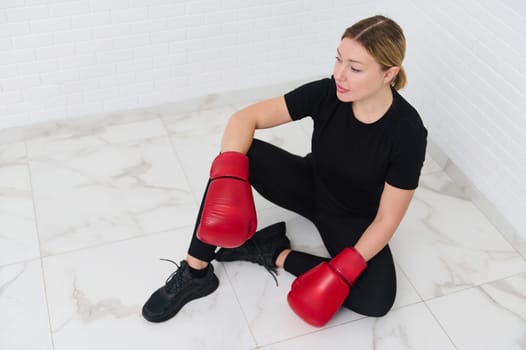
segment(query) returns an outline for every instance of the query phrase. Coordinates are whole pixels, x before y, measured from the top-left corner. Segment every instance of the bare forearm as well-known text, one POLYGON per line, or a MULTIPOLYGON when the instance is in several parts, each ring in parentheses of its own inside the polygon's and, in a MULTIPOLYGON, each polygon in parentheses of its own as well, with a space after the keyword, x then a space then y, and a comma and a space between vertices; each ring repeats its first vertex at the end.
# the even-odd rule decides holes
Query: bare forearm
POLYGON ((251 145, 256 127, 255 123, 249 118, 243 118, 243 112, 236 112, 230 119, 224 131, 221 146, 221 152, 232 151, 246 153, 251 145))
POLYGON ((365 231, 357 243, 356 242, 355 248, 362 256, 366 261, 368 261, 381 251, 388 243, 392 237, 396 229, 396 226, 386 224, 381 222, 373 221, 370 225, 365 231))
POLYGON ((381 251, 388 243, 394 234, 403 218, 415 191, 416 190, 406 190, 397 188, 385 183, 384 190, 381 197, 380 204, 376 217, 363 234, 356 244, 355 247, 367 262, 381 251))
POLYGON ((221 152, 230 151, 234 151, 246 153, 250 147, 253 140, 255 130, 268 128, 280 125, 292 121, 283 96, 279 96, 246 107, 232 115, 224 132, 221 147, 221 152))

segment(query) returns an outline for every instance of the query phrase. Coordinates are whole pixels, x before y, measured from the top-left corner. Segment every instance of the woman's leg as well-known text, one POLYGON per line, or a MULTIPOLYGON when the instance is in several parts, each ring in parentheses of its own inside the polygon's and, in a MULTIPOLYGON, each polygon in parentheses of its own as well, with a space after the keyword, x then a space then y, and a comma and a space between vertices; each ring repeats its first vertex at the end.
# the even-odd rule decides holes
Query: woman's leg
MULTIPOLYGON (((311 219, 313 214, 312 177, 310 162, 309 158, 295 155, 263 141, 254 139, 250 149, 247 153, 249 160, 249 182, 262 196, 281 207, 291 210, 311 219)), ((202 242, 197 238, 196 233, 199 224, 205 196, 208 188, 207 184, 196 221, 191 242, 188 251, 189 265, 197 268, 196 263, 202 266, 214 259, 216 247, 202 242)))
POLYGON ((161 322, 169 319, 176 315, 182 307, 192 300, 206 296, 215 291, 219 284, 219 280, 215 274, 213 265, 209 264, 213 257, 215 247, 206 244, 198 240, 195 233, 199 222, 203 205, 201 205, 194 230, 194 234, 189 249, 188 254, 185 260, 181 261, 180 265, 174 262, 177 266, 177 270, 172 273, 163 285, 154 292, 147 300, 142 309, 142 314, 145 319, 152 322, 161 322))
POLYGON ((207 244, 198 239, 196 234, 197 230, 201 217, 206 195, 210 181, 209 181, 205 189, 199 210, 194 227, 192 238, 190 244, 188 251, 187 260, 190 266, 196 269, 205 268, 208 264, 214 257, 215 251, 217 247, 212 245, 207 244))
MULTIPOLYGON (((391 308, 394 302, 396 294, 396 278, 393 260, 388 245, 384 249, 368 262, 367 268, 358 279, 344 302, 343 307, 364 315, 378 317, 385 315, 391 308)), ((291 251, 285 260, 284 265, 285 270, 297 276, 301 275, 324 261, 328 262, 330 259, 312 255, 303 252, 291 251)))
POLYGON ((311 220, 313 219, 314 210, 313 179, 310 156, 302 157, 288 152, 275 146, 255 138, 247 154, 249 158, 249 171, 250 183, 258 193, 268 200, 281 207, 297 213, 311 220))
POLYGON ((343 306, 360 314, 377 317, 384 316, 391 308, 395 300, 396 292, 396 276, 393 258, 390 250, 387 246, 374 257, 368 261, 368 265, 351 290, 345 301, 343 306))
MULTIPOLYGON (((368 262, 368 266, 356 282, 343 304, 344 307, 363 315, 378 317, 384 316, 391 308, 394 302, 396 294, 396 278, 393 260, 388 245, 381 252, 368 262)), ((312 255, 303 252, 291 251, 288 255, 284 263, 284 269, 296 276, 303 274, 323 261, 329 261, 330 259, 312 255)))
MULTIPOLYGON (((344 307, 364 315, 377 317, 385 315, 391 308, 394 302, 396 293, 396 277, 394 261, 390 249, 387 245, 374 257, 367 262, 367 267, 358 279, 343 304, 344 307)), ((338 254, 346 247, 353 247, 369 224, 371 220, 353 218, 349 215, 336 217, 329 214, 323 213, 318 215, 318 219, 315 223, 326 247, 332 257, 338 254)), ((284 265, 285 270, 297 276, 311 269, 323 261, 328 261, 328 259, 300 252, 291 251, 286 258, 284 265)))
MULTIPOLYGON (((396 275, 394 261, 389 246, 386 246, 374 257, 367 262, 367 267, 358 279, 344 302, 343 306, 356 312, 364 315, 378 317, 385 315, 391 308, 394 302, 396 293, 396 275)), ((338 218, 320 215, 325 221, 317 221, 316 225, 327 249, 332 257, 338 254, 346 247, 354 246, 371 221, 353 218, 338 218)), ((317 257, 299 256, 291 253, 285 263, 285 268, 295 274, 304 272, 312 268, 317 257)))
MULTIPOLYGON (((279 206, 297 213, 313 221, 314 210, 313 177, 310 156, 303 157, 292 154, 268 143, 254 139, 250 149, 247 154, 249 158, 249 175, 251 185, 265 198, 279 206)), ((220 261, 230 261, 243 260, 255 262, 266 267, 271 272, 276 266, 283 267, 282 263, 277 264, 276 257, 290 250, 290 242, 285 235, 285 223, 278 223, 259 230, 253 238, 238 248, 226 249, 222 248, 217 253, 216 258, 220 261)))
POLYGON ((304 273, 313 268, 322 262, 327 262, 331 259, 313 255, 308 253, 291 250, 288 254, 284 260, 283 264, 283 268, 288 272, 296 276, 299 276, 304 273))

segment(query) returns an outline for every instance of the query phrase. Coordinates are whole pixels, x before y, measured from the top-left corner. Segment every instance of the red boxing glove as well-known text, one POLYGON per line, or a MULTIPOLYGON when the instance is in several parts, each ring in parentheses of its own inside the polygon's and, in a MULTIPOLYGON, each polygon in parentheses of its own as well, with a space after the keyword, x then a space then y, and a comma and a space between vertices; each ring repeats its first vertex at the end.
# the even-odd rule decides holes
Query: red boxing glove
POLYGON ((287 299, 290 306, 295 313, 306 322, 315 327, 322 327, 329 321, 342 305, 349 293, 356 280, 367 266, 366 262, 355 248, 346 248, 328 263, 323 262, 296 278, 292 285, 289 293, 287 299))
POLYGON ((223 152, 214 159, 210 172, 210 182, 205 197, 200 221, 197 231, 197 236, 202 242, 213 245, 228 248, 238 247, 253 236, 256 230, 257 222, 255 207, 251 187, 248 181, 248 156, 238 152, 223 152))

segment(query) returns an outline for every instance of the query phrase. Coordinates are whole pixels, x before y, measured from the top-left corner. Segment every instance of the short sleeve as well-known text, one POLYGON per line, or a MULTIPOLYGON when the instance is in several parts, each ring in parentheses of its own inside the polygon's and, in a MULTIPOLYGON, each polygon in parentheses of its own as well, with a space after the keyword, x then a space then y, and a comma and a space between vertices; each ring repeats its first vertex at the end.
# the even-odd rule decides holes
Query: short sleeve
POLYGON ((313 116, 317 115, 324 100, 328 96, 331 83, 331 79, 326 78, 308 83, 297 88, 285 94, 285 101, 290 115, 293 120, 298 120, 308 116, 313 116))
POLYGON ((387 183, 395 187, 403 189, 417 189, 419 180, 425 157, 427 142, 427 131, 419 119, 417 124, 416 122, 399 129, 395 136, 386 179, 387 183))

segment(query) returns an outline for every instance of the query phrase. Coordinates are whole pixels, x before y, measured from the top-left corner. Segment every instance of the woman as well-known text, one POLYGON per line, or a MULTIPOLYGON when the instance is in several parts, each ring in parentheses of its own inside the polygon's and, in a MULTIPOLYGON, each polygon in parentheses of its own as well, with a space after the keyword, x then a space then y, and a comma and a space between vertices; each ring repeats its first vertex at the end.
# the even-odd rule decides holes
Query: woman
POLYGON ((230 119, 223 136, 220 154, 212 166, 210 183, 205 194, 187 257, 164 285, 155 292, 143 307, 143 315, 148 321, 159 322, 171 318, 189 301, 209 294, 217 288, 218 281, 209 262, 215 258, 219 261, 247 260, 260 264, 271 270, 282 268, 297 276, 288 295, 289 306, 304 320, 314 326, 323 326, 341 306, 364 315, 379 317, 385 315, 393 305, 396 292, 395 267, 388 243, 405 214, 417 186, 425 155, 427 132, 417 112, 397 91, 405 86, 406 78, 402 63, 405 53, 405 40, 402 29, 392 20, 383 16, 374 16, 360 21, 345 30, 338 47, 333 76, 306 84, 284 95, 252 105, 234 114, 230 119), (235 193, 246 191, 245 179, 264 197, 277 205, 297 213, 312 221, 318 230, 331 258, 324 258, 291 249, 283 221, 251 234, 250 228, 245 238, 224 243, 208 238, 222 235, 221 228, 209 229, 204 226, 240 218, 247 221, 226 227, 256 226, 250 194, 245 194, 242 201, 232 199, 232 204, 241 206, 226 212, 210 208, 217 186, 214 176, 231 180, 244 165, 246 169, 239 172, 240 188, 235 193), (273 127, 308 116, 313 118, 312 152, 304 157, 293 155, 270 144, 253 138, 254 130, 273 127), (223 160, 231 155, 235 160, 223 160), (216 253, 217 245, 223 246, 216 253))

